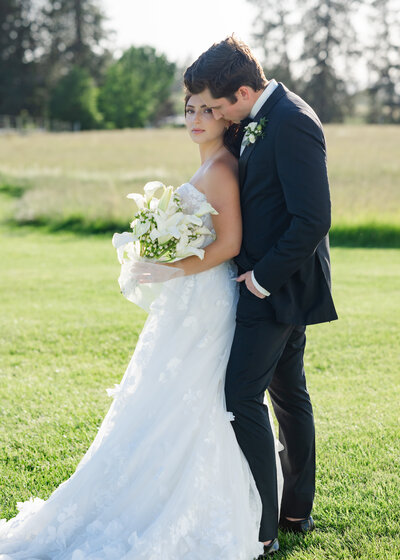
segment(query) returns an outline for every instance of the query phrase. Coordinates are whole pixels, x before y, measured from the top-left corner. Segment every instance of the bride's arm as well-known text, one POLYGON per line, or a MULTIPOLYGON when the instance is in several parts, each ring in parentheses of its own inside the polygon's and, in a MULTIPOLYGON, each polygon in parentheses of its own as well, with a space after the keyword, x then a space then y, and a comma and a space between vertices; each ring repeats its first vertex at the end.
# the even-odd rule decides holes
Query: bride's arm
POLYGON ((216 240, 206 247, 203 261, 196 256, 189 257, 168 265, 183 270, 185 276, 205 271, 222 263, 234 257, 239 253, 242 239, 242 226, 238 179, 235 172, 223 162, 218 161, 212 164, 199 185, 206 196, 209 203, 218 211, 218 215, 212 215, 213 224, 216 234, 216 240))

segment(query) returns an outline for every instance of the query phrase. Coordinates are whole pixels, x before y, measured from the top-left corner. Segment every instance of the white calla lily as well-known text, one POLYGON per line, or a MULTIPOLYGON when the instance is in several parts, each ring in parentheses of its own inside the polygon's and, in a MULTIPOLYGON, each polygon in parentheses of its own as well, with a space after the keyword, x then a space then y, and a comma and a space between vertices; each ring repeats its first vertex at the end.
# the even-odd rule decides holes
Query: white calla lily
POLYGON ((148 204, 153 197, 156 191, 161 188, 165 188, 165 186, 162 182, 158 181, 152 181, 147 183, 144 187, 145 199, 148 204))
POLYGON ((131 224, 135 238, 140 237, 146 233, 147 233, 150 228, 150 223, 148 222, 142 222, 139 220, 134 220, 131 224))
POLYGON ((164 244, 171 240, 173 237, 177 237, 173 234, 175 233, 170 232, 163 235, 161 233, 158 238, 158 241, 160 244, 164 244))
POLYGON ((121 264, 124 262, 124 253, 127 247, 131 242, 133 246, 134 237, 132 233, 128 232, 123 232, 122 234, 116 233, 113 235, 112 242, 113 246, 117 249, 117 255, 118 259, 121 264))
POLYGON ((124 245, 129 242, 133 241, 133 237, 131 232, 125 232, 121 233, 114 233, 112 240, 112 244, 117 250, 120 246, 124 245))
POLYGON ((214 235, 207 227, 203 226, 203 227, 196 228, 196 233, 203 235, 214 235))
POLYGON ((177 250, 177 258, 181 259, 185 258, 189 256, 198 256, 202 261, 204 257, 204 250, 202 249, 196 248, 191 245, 190 245, 188 246, 187 246, 179 252, 177 250))
POLYGON ((199 247, 203 244, 204 240, 205 239, 203 235, 199 235, 196 239, 192 240, 190 244, 190 247, 194 247, 198 248, 199 247))
POLYGON ((218 212, 213 208, 211 204, 207 202, 203 202, 199 209, 198 209, 195 214, 198 218, 204 215, 209 213, 214 215, 218 215, 218 212))
POLYGON ((173 186, 168 186, 170 187, 165 188, 164 192, 159 202, 158 207, 161 210, 165 212, 167 209, 170 202, 173 191, 173 186))
POLYGON ((158 208, 159 200, 155 197, 153 197, 150 201, 148 207, 149 205, 149 209, 153 212, 156 212, 158 208))
POLYGON ((140 210, 145 208, 146 206, 146 200, 144 196, 138 193, 131 193, 127 195, 127 198, 133 199, 140 210))
POLYGON ((160 235, 165 235, 170 234, 178 239, 181 235, 179 225, 184 217, 183 213, 179 212, 167 218, 164 213, 155 217, 157 225, 158 230, 160 235))
POLYGON ((196 215, 185 215, 183 220, 183 224, 187 225, 188 224, 193 224, 197 226, 201 227, 203 223, 200 217, 196 215))
POLYGON ((160 232, 155 227, 150 233, 150 238, 153 242, 160 236, 160 232))

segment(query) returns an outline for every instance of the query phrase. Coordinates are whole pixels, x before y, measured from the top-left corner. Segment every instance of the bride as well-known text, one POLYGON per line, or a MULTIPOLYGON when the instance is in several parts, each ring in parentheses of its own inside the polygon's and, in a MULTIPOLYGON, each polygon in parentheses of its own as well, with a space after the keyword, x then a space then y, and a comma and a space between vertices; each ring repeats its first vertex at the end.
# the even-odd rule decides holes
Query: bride
POLYGON ((216 232, 216 240, 208 242, 203 261, 193 255, 173 265, 182 269, 184 275, 164 283, 160 294, 152 304, 148 317, 121 383, 112 391, 114 400, 95 439, 72 476, 60 485, 46 501, 36 498, 18 505, 19 513, 14 519, 0 522, 0 559, 5 560, 197 560, 251 560, 263 552, 263 545, 258 542, 261 502, 248 465, 237 443, 231 424, 234 418, 226 409, 224 398, 224 377, 234 331, 237 290, 234 266, 230 259, 238 253, 241 242, 241 220, 237 174, 237 160, 224 144, 228 122, 214 119, 210 109, 203 105, 199 96, 190 94, 186 100, 186 123, 191 139, 200 146, 201 165, 189 183, 185 183, 178 188, 184 212, 193 213, 206 199, 218 212, 218 216, 203 216, 204 225, 216 232))

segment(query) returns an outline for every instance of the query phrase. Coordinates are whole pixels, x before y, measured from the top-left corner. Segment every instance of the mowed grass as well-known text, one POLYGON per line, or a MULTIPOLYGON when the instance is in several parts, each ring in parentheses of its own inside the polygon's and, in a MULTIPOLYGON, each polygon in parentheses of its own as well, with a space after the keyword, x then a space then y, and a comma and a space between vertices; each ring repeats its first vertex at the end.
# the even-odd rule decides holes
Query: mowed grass
MULTIPOLYGON (((19 136, 13 135, 0 137, 0 190, 14 198, 13 221, 19 224, 43 225, 53 230, 62 229, 84 232, 100 232, 126 229, 135 208, 133 202, 126 199, 126 193, 141 190, 147 181, 158 180, 176 186, 189 179, 199 164, 198 149, 190 140, 185 130, 127 130, 19 136)), ((400 161, 398 150, 400 143, 400 126, 326 125, 325 129, 328 148, 328 164, 331 187, 333 214, 332 241, 335 245, 388 246, 400 246, 400 161)))
MULTIPOLYGON (((19 230, 3 228, 1 237, 0 316, 1 349, 0 386, 0 518, 16 514, 16 503, 35 495, 45 498, 72 473, 94 437, 110 402, 104 389, 120 381, 133 351, 146 314, 120 296, 117 280, 119 267, 109 237, 44 234, 23 228, 19 230)), ((400 324, 399 284, 400 280, 400 256, 397 250, 355 249, 340 248, 332 250, 334 293, 340 321, 309 327, 306 360, 308 385, 314 403, 317 432, 317 492, 314 512, 318 530, 306 538, 281 535, 281 553, 276 557, 297 560, 359 559, 366 560, 393 560, 400 557, 400 523, 399 490, 400 486, 399 409, 400 396, 398 335, 400 324)))

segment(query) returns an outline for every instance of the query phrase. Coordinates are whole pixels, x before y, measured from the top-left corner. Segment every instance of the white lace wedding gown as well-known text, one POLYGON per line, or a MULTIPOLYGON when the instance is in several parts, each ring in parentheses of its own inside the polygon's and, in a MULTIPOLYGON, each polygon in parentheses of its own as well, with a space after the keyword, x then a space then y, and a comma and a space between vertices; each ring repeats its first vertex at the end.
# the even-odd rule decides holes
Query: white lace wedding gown
MULTIPOLYGON (((57 488, 47 501, 36 498, 19 505, 19 515, 0 526, 0 559, 20 560, 251 560, 263 551, 258 539, 261 502, 246 461, 238 446, 224 402, 224 375, 234 331, 237 288, 233 266, 228 262, 205 272, 168 281, 153 304, 122 382, 112 391, 114 400, 94 441, 71 477, 57 488)), ((188 182, 179 188, 184 210, 192 213, 206 197, 188 182)), ((207 215, 204 220, 206 226, 212 228, 211 218, 207 215)))

